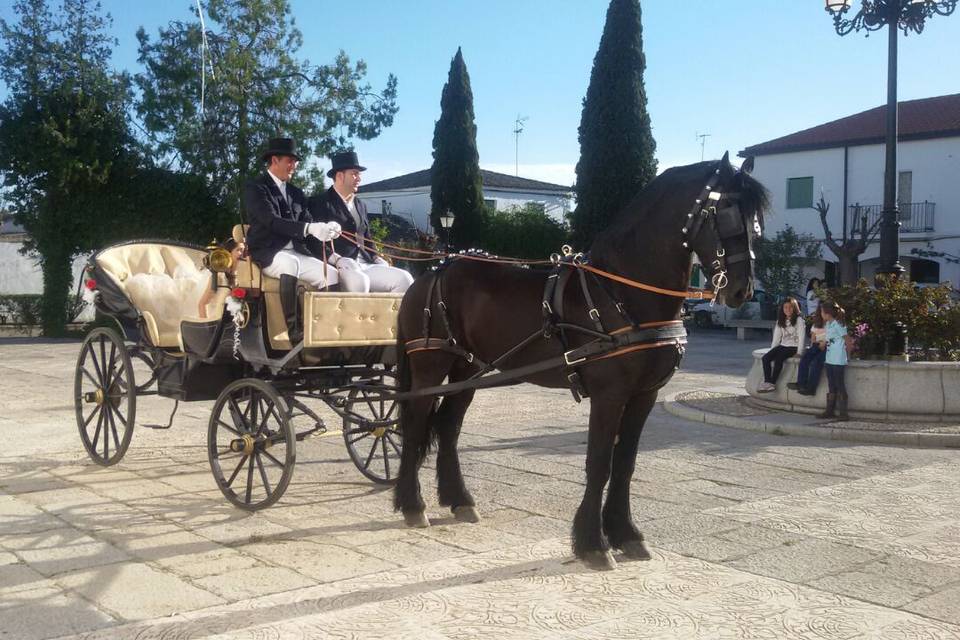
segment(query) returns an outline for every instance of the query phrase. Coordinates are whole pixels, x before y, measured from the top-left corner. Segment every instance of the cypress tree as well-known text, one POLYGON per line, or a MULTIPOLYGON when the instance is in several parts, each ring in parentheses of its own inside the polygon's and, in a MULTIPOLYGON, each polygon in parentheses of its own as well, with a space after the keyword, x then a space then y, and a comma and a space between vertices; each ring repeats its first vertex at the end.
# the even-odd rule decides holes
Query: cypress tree
POLYGON ((448 80, 442 91, 440 119, 436 122, 433 140, 433 164, 431 170, 431 222, 435 230, 441 228, 440 218, 448 209, 455 217, 451 235, 454 246, 466 248, 477 245, 481 238, 483 225, 483 202, 482 179, 479 167, 472 93, 469 75, 459 47, 450 65, 448 80))
POLYGON ((594 62, 579 129, 581 155, 576 168, 576 187, 577 207, 571 218, 573 240, 578 249, 587 249, 597 234, 608 226, 615 215, 656 175, 655 144, 647 111, 643 77, 645 61, 642 45, 641 8, 638 0, 611 0, 602 37, 594 62))

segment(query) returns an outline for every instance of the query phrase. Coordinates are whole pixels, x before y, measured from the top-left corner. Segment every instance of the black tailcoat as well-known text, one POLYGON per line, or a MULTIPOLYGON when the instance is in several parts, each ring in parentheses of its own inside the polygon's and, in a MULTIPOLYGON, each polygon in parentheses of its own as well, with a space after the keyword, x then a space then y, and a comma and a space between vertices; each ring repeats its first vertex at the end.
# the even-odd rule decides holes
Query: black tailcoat
MULTIPOLYGON (((370 246, 369 223, 365 204, 355 196, 354 201, 359 220, 359 226, 355 223, 354 219, 343 200, 332 186, 326 192, 313 196, 310 200, 310 216, 314 222, 338 222, 343 230, 351 232, 368 241, 367 246, 370 246)), ((340 256, 357 259, 359 255, 365 262, 373 262, 375 253, 368 249, 361 249, 353 242, 343 237, 334 240, 334 248, 340 256)))
POLYGON ((244 204, 250 227, 246 237, 250 254, 254 261, 263 267, 269 266, 277 253, 288 243, 292 241, 294 250, 305 255, 312 255, 314 250, 319 254, 321 249, 319 241, 312 237, 305 237, 305 226, 311 221, 307 206, 307 200, 302 190, 288 183, 286 187, 287 198, 284 198, 271 176, 265 173, 248 181, 244 189, 244 204))

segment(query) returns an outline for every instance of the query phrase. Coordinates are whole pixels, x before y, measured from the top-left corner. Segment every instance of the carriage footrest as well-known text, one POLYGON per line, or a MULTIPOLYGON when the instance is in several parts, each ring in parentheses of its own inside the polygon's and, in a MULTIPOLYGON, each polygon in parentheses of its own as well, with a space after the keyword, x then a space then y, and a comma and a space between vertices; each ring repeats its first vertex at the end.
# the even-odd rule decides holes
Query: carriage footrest
POLYGON ((385 293, 368 293, 364 294, 341 292, 337 293, 305 292, 304 297, 304 348, 368 346, 378 345, 389 346, 395 344, 397 319, 403 294, 385 293))

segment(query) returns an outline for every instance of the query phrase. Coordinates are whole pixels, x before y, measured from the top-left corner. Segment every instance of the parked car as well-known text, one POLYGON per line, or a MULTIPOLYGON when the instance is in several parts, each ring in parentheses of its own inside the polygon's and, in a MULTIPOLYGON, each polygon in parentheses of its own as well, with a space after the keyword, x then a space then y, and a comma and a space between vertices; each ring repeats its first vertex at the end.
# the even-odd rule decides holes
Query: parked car
POLYGON ((713 304, 703 301, 693 306, 690 312, 693 317, 694 323, 698 328, 707 328, 715 326, 723 327, 730 326, 731 321, 737 319, 762 319, 762 307, 775 304, 775 300, 763 290, 754 291, 753 296, 739 308, 733 309, 722 304, 713 304))

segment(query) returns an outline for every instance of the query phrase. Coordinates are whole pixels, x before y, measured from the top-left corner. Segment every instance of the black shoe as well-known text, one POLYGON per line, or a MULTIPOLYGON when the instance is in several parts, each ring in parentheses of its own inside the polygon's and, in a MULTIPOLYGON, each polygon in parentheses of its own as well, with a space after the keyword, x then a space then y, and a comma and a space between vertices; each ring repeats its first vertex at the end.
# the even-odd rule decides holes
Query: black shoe
POLYGON ((797 390, 798 394, 806 396, 812 396, 816 395, 816 391, 808 388, 802 388, 797 390))
POLYGON ((797 391, 801 390, 800 384, 796 383, 788 383, 787 386, 788 389, 797 391))

